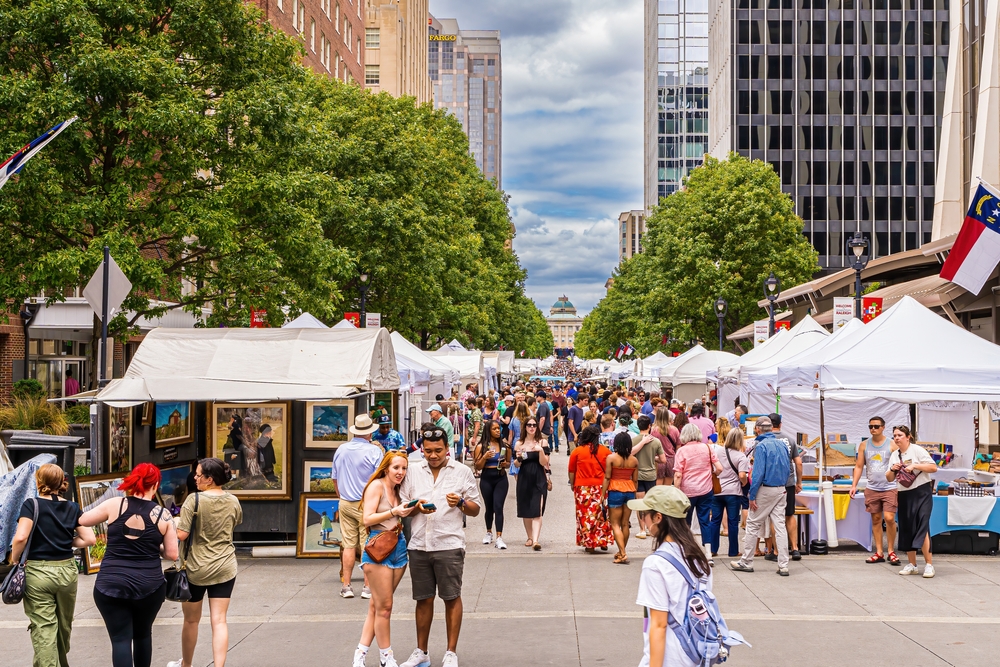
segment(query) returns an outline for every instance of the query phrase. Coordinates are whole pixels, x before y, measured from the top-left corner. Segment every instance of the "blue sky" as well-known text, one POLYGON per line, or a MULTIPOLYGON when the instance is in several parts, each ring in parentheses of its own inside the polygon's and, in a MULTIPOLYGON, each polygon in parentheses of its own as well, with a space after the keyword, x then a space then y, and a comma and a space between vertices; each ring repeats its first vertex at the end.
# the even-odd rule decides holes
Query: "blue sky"
POLYGON ((497 29, 501 30, 503 86, 503 189, 508 193, 517 233, 513 246, 528 274, 527 293, 547 316, 550 305, 563 293, 584 313, 604 295, 604 284, 617 262, 616 221, 620 212, 642 207, 642 82, 643 0, 430 0, 431 13, 440 18, 456 18, 462 29, 497 29))

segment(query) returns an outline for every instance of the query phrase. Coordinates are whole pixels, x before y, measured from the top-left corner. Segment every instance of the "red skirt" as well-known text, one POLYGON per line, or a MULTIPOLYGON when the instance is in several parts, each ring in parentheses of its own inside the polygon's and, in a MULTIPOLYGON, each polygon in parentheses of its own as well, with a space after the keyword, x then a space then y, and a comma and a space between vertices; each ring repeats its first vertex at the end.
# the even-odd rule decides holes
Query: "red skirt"
POLYGON ((577 545, 586 548, 599 548, 608 546, 614 541, 610 524, 603 516, 601 509, 602 499, 601 486, 574 486, 574 490, 577 527, 576 536, 577 545))

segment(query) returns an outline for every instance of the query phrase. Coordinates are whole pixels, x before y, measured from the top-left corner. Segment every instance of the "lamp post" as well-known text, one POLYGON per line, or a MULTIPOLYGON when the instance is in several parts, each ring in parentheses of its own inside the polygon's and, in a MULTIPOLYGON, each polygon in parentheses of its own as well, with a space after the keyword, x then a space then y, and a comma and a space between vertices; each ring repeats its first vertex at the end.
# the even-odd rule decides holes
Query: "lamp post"
POLYGON ((862 307, 861 276, 862 272, 866 267, 869 260, 869 255, 867 251, 869 244, 868 240, 863 236, 859 229, 848 242, 848 245, 853 254, 853 258, 851 268, 855 270, 855 314, 858 319, 862 319, 862 307))
POLYGON ((360 298, 360 328, 366 328, 366 298, 367 292, 370 286, 368 283, 369 274, 363 273, 359 275, 360 282, 359 286, 360 298))
POLYGON ((780 281, 772 271, 769 276, 764 282, 764 293, 769 303, 769 336, 775 335, 775 307, 774 303, 780 294, 780 281))
POLYGON ((725 299, 721 298, 721 297, 716 300, 714 305, 719 324, 719 351, 723 350, 724 344, 724 318, 726 314, 728 305, 725 299))

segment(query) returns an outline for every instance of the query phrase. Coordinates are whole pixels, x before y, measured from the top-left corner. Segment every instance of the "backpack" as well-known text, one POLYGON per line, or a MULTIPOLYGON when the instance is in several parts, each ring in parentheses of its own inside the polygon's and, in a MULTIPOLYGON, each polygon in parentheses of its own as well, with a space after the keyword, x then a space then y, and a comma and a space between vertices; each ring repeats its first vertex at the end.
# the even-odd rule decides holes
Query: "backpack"
POLYGON ((671 613, 668 618, 668 625, 678 639, 684 652, 690 660, 703 667, 707 667, 725 662, 729 655, 729 647, 741 644, 751 646, 738 632, 729 630, 720 612, 717 601, 712 592, 703 587, 708 577, 696 580, 687 566, 672 554, 657 550, 653 554, 668 561, 684 578, 690 589, 686 606, 686 611, 682 624, 671 613))

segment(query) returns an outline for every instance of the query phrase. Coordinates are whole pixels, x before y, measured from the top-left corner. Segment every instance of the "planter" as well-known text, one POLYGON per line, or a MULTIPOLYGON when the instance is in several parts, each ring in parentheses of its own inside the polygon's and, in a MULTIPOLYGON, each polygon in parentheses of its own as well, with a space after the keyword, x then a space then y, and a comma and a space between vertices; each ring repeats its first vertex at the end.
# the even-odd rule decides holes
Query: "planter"
POLYGON ((44 431, 37 429, 31 430, 9 429, 0 430, 0 439, 4 446, 8 446, 10 441, 11 436, 15 433, 41 433, 44 431))

